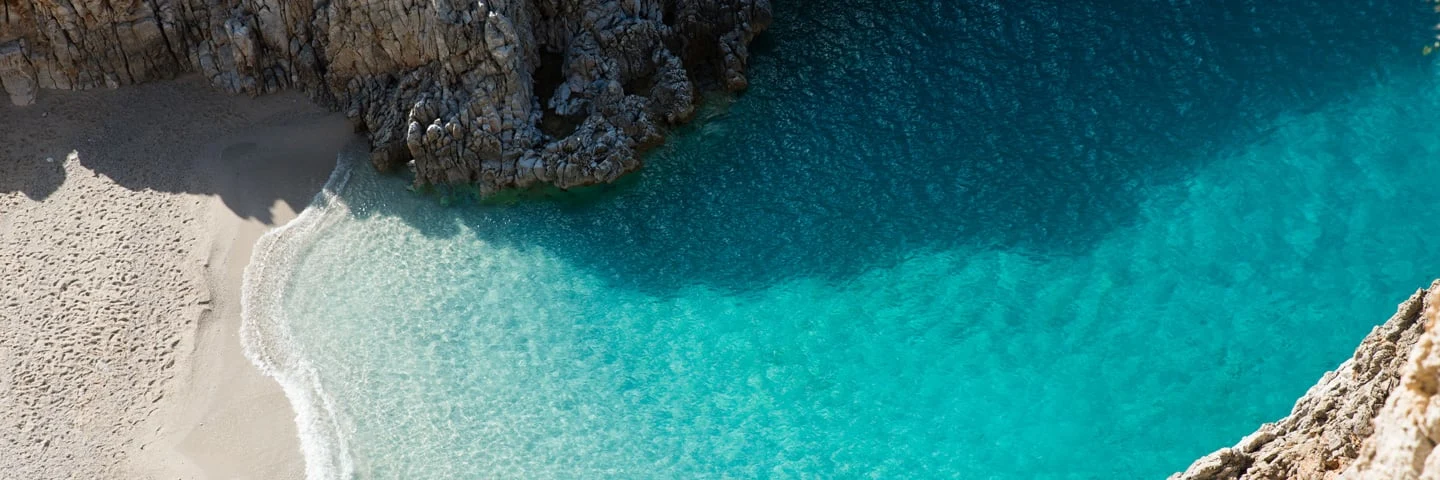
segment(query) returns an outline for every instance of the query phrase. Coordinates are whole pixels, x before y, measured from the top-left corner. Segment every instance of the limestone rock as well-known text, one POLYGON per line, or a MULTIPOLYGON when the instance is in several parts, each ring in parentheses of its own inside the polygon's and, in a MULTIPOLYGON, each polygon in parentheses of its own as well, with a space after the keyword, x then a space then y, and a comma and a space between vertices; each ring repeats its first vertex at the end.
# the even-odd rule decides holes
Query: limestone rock
POLYGON ((417 184, 472 184, 484 192, 549 184, 565 188, 611 181, 640 167, 639 152, 660 142, 665 127, 690 120, 699 88, 745 89, 749 42, 771 22, 769 0, 419 0, 304 2, 261 0, 0 0, 0 83, 17 105, 31 102, 37 89, 79 89, 120 86, 197 71, 222 91, 256 95, 289 88, 303 89, 324 106, 344 110, 371 139, 373 164, 387 170, 412 162, 417 184))
MULTIPOLYGON (((1325 375, 1295 405, 1290 415, 1276 422, 1266 424, 1237 444, 1200 458, 1184 472, 1170 476, 1172 480, 1249 479, 1418 478, 1423 465, 1436 461, 1427 458, 1440 423, 1435 414, 1424 415, 1440 380, 1440 360, 1435 347, 1440 334, 1435 328, 1435 318, 1440 309, 1440 279, 1427 289, 1418 291, 1398 307, 1396 314, 1365 337, 1353 357, 1325 375)), ((1427 479, 1440 473, 1440 469, 1430 468, 1427 479)))
POLYGON ((1440 317, 1440 290, 1432 288, 1423 313, 1424 331, 1416 345, 1410 351, 1402 370, 1400 382, 1390 394, 1374 423, 1374 432, 1363 442, 1359 458, 1346 469, 1341 478, 1360 479, 1392 479, 1399 480, 1440 478, 1440 456, 1433 455, 1440 431, 1440 398, 1437 394, 1440 389, 1440 330, 1436 329, 1437 317, 1440 317))

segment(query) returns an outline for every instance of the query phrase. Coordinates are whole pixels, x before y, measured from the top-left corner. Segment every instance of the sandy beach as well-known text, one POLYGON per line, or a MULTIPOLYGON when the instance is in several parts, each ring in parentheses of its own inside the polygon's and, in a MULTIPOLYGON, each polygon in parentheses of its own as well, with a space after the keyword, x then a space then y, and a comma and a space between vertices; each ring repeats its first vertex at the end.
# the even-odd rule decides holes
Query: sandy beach
POLYGON ((297 92, 253 98, 213 93, 202 79, 194 77, 111 90, 44 92, 34 106, 0 105, 0 473, 2 478, 238 478, 271 479, 302 478, 304 470, 292 410, 278 384, 263 375, 245 358, 239 343, 240 285, 254 243, 264 232, 293 218, 323 185, 342 146, 355 138, 343 116, 318 108, 297 92))

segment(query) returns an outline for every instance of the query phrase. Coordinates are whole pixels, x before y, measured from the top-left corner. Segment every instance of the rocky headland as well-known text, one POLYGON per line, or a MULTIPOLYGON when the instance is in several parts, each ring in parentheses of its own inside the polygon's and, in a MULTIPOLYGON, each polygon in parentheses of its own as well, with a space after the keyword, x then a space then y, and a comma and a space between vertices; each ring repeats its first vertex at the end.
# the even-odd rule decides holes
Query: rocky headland
POLYGON ((1395 315, 1364 338, 1353 357, 1325 375, 1295 405, 1290 415, 1276 422, 1266 424, 1231 447, 1223 448, 1196 461, 1185 471, 1171 476, 1171 480, 1253 479, 1409 479, 1440 478, 1440 456, 1431 455, 1440 436, 1440 358, 1440 331, 1435 323, 1440 316, 1440 279, 1400 304, 1395 315))
POLYGON ((15 104, 30 104, 42 89, 114 88, 198 71, 216 88, 229 93, 262 94, 285 89, 300 89, 323 106, 344 112, 371 141, 371 161, 382 171, 412 164, 417 185, 474 185, 482 194, 546 184, 564 188, 609 182, 640 167, 639 152, 660 142, 665 128, 691 119, 700 90, 743 90, 749 42, 771 22, 769 0, 430 0, 289 2, 276 0, 3 0, 0 4, 0 85, 15 104))

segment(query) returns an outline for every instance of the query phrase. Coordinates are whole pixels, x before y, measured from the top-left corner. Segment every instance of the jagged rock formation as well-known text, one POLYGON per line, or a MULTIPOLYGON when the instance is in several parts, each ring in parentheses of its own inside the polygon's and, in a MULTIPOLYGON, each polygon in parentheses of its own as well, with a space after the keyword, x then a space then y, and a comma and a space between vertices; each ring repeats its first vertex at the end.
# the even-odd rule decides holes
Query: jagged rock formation
POLYGON ((1440 403, 1435 394, 1440 386, 1440 331, 1434 327, 1440 312, 1440 279, 1412 295, 1385 324, 1375 328, 1362 342, 1353 357, 1322 377, 1296 404, 1289 417, 1267 424, 1232 447, 1222 449, 1196 461, 1184 472, 1171 476, 1172 480, 1249 479, 1330 479, 1339 478, 1394 479, 1440 478, 1440 457, 1429 456, 1440 436, 1440 409, 1429 408, 1440 403))
POLYGON ((1432 286, 1422 317, 1424 332, 1409 354, 1402 371, 1400 383, 1391 393, 1375 420, 1375 431, 1364 443, 1360 455, 1345 473, 1344 478, 1375 480, 1383 479, 1400 480, 1440 478, 1440 456, 1433 455, 1436 444, 1440 441, 1440 367, 1440 330, 1436 329, 1437 318, 1440 318, 1440 289, 1432 286))
POLYGON ((287 88, 303 89, 321 104, 345 111, 372 140, 372 162, 386 170, 413 161, 417 184, 474 184, 484 193, 541 184, 569 187, 608 182, 639 167, 638 152, 660 141, 664 127, 690 119, 699 88, 743 89, 749 41, 770 24, 770 0, 391 0, 385 1, 175 0, 0 0, 0 85, 17 105, 31 103, 39 89, 79 89, 120 86, 197 71, 225 92, 259 94, 287 88))

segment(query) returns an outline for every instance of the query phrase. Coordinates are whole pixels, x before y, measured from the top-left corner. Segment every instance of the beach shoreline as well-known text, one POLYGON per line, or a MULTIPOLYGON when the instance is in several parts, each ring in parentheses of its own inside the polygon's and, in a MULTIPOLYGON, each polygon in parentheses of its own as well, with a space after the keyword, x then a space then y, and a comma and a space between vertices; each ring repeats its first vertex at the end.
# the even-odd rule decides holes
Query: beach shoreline
POLYGON ((348 211, 339 195, 346 188, 353 168, 365 158, 364 142, 352 141, 337 158, 336 165, 322 189, 307 208, 281 226, 270 229, 253 242, 249 260, 245 265, 239 298, 241 302, 239 341, 247 358, 262 372, 280 385, 295 414, 294 423, 298 431, 306 479, 351 478, 354 471, 334 402, 321 386, 317 371, 299 348, 283 308, 286 294, 296 268, 292 266, 308 248, 313 237, 348 211))
POLYGON ((304 463, 296 432, 295 413, 277 382, 261 373, 246 357, 240 341, 242 283, 255 243, 263 234, 295 218, 331 175, 339 149, 356 138, 343 116, 323 110, 295 92, 251 98, 213 92, 202 78, 192 77, 110 91, 46 92, 34 106, 0 108, 0 279, 0 407, 0 428, 20 427, 12 442, 0 442, 0 470, 21 478, 304 478, 304 463))

